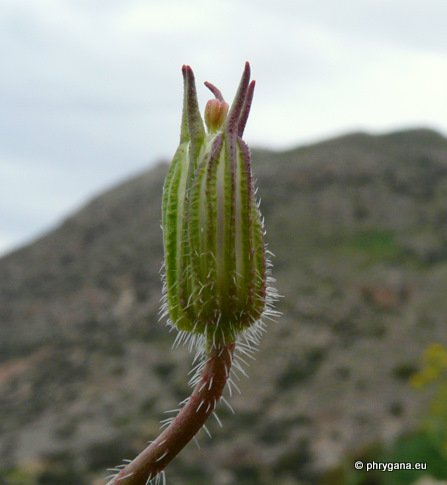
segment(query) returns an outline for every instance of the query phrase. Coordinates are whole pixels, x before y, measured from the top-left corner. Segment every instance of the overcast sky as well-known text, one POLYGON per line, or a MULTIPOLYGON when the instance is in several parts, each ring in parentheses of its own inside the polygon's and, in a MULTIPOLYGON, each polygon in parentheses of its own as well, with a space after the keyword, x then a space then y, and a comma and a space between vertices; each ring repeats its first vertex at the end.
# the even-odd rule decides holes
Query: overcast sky
POLYGON ((187 63, 194 68, 202 110, 210 94, 202 84, 205 79, 217 85, 231 102, 245 61, 249 60, 257 83, 254 104, 244 137, 250 145, 282 149, 316 141, 354 130, 365 130, 375 133, 404 128, 426 126, 447 134, 447 4, 445 0, 367 0, 340 2, 333 0, 305 1, 297 0, 0 0, 0 255, 26 243, 52 227, 94 195, 151 165, 154 161, 171 158, 178 141, 182 91, 181 65, 187 63))

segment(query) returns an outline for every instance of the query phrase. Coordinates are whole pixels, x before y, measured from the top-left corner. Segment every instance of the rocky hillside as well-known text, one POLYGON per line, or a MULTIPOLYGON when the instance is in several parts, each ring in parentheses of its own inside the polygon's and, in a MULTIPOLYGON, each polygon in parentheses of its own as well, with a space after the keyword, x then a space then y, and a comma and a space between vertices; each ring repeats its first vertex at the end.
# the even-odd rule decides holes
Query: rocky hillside
MULTIPOLYGON (((235 415, 223 406, 218 414, 224 427, 211 423, 212 440, 202 435, 199 449, 191 444, 168 469, 170 484, 311 484, 346 458, 376 443, 389 443, 417 425, 426 397, 410 388, 407 378, 418 369, 421 352, 433 342, 447 343, 447 139, 430 130, 413 130, 378 136, 358 133, 285 152, 253 151, 253 165, 266 222, 268 247, 276 255, 274 273, 279 291, 284 296, 279 306, 284 315, 277 324, 271 324, 256 358, 238 384, 242 393, 231 397, 235 415)), ((160 420, 188 394, 187 377, 192 358, 186 349, 171 350, 174 334, 157 321, 161 288, 159 271, 162 259, 160 220, 161 190, 168 165, 162 164, 98 197, 41 240, 0 259, 0 484, 100 484, 107 468, 133 456, 157 435, 160 420)))

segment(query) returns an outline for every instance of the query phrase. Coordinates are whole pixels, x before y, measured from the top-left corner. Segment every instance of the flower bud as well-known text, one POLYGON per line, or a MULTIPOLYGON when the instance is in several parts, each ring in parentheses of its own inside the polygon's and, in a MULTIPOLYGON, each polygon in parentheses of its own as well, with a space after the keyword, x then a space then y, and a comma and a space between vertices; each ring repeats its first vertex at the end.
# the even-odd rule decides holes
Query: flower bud
POLYGON ((212 99, 207 102, 205 110, 205 122, 207 126, 209 131, 215 132, 221 127, 225 120, 228 112, 229 107, 228 103, 219 101, 218 99, 212 99))
POLYGON ((172 323, 181 331, 205 335, 208 342, 233 343, 240 332, 246 330, 259 320, 266 307, 266 289, 267 275, 263 224, 255 196, 249 149, 241 139, 248 116, 254 91, 254 81, 250 82, 250 70, 247 62, 238 91, 229 111, 220 91, 209 83, 205 83, 217 98, 208 102, 205 112, 205 120, 210 132, 205 133, 199 110, 193 72, 189 66, 183 66, 184 88, 184 100, 180 144, 171 164, 164 186, 162 214, 163 237, 165 254, 165 304, 172 323))

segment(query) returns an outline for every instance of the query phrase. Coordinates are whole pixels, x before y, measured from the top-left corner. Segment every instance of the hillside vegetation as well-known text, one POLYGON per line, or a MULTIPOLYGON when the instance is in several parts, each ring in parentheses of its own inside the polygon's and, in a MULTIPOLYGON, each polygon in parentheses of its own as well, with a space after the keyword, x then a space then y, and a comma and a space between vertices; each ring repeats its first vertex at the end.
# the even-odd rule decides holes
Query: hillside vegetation
MULTIPOLYGON (((447 138, 428 130, 411 130, 376 136, 357 133, 284 152, 253 150, 253 170, 258 182, 269 247, 274 254, 274 274, 279 292, 283 295, 278 309, 284 313, 278 323, 271 323, 256 358, 238 384, 242 392, 229 399, 236 415, 223 406, 217 411, 224 428, 210 422, 211 438, 199 436, 200 450, 192 443, 168 469, 169 483, 181 485, 284 484, 289 485, 327 483, 339 484, 335 477, 345 464, 352 469, 355 457, 366 456, 375 448, 386 449, 409 432, 418 431, 431 391, 413 388, 408 381, 419 369, 423 351, 432 344, 447 345, 447 138)), ((108 468, 136 455, 157 434, 164 411, 173 408, 190 393, 187 384, 192 357, 186 348, 171 350, 175 335, 157 320, 161 294, 160 269, 163 256, 160 223, 162 186, 168 165, 163 163, 99 196, 42 239, 0 259, 0 483, 17 485, 46 484, 100 484, 108 468)))

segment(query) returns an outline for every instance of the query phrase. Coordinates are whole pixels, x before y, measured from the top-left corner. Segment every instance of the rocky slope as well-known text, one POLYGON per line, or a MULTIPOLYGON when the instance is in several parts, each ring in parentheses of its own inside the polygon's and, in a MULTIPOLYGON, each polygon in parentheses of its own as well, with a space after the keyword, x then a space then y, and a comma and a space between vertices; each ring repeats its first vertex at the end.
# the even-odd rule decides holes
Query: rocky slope
MULTIPOLYGON (((276 255, 274 272, 282 298, 279 308, 284 314, 278 323, 271 325, 255 360, 238 383, 242 393, 231 398, 235 416, 223 406, 218 414, 224 426, 209 425, 214 438, 200 437, 201 450, 191 444, 168 469, 168 478, 175 484, 292 484, 316 483, 321 472, 376 442, 388 443, 417 424, 426 396, 410 388, 407 378, 418 368, 421 352, 432 342, 447 343, 447 139, 430 130, 413 130, 378 136, 358 133, 285 152, 253 151, 253 168, 258 181, 270 250, 276 255)), ((0 478, 0 483, 99 484, 106 468, 134 455, 156 436, 164 411, 173 407, 188 394, 187 377, 192 358, 187 349, 170 350, 175 335, 157 321, 161 287, 159 272, 162 259, 160 220, 161 189, 167 167, 164 163, 98 197, 41 240, 0 259, 0 478)))

